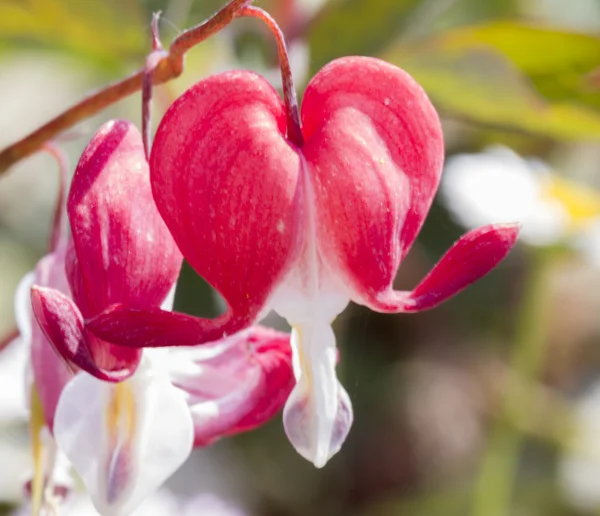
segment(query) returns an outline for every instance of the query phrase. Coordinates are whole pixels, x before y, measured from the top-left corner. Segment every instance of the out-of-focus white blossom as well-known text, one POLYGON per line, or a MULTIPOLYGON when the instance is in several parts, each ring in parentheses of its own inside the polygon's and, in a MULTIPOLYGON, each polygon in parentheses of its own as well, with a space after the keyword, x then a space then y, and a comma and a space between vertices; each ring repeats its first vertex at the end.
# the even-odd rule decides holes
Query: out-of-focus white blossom
POLYGON ((546 165, 537 160, 522 158, 508 148, 496 146, 477 154, 463 154, 452 157, 447 162, 440 189, 443 201, 456 220, 461 224, 469 228, 491 223, 519 222, 523 225, 519 238, 528 244, 538 246, 548 246, 575 240, 589 229, 600 214, 600 196, 584 186, 571 183, 552 174, 546 165))
MULTIPOLYGON (((163 489, 147 499, 133 512, 130 516, 246 516, 247 513, 225 501, 213 494, 207 493, 197 495, 191 498, 177 497, 167 489, 163 489)), ((62 504, 58 505, 54 508, 59 516, 97 516, 100 514, 95 509, 89 497, 81 493, 74 493, 62 504)), ((11 516, 31 516, 31 507, 28 503, 13 512, 11 516)), ((39 516, 51 516, 46 509, 46 514, 43 513, 39 516)))
POLYGON ((564 454, 559 463, 558 473, 561 486, 567 499, 576 507, 583 510, 595 510, 600 509, 600 382, 593 385, 575 404, 575 418, 576 426, 572 450, 564 454))

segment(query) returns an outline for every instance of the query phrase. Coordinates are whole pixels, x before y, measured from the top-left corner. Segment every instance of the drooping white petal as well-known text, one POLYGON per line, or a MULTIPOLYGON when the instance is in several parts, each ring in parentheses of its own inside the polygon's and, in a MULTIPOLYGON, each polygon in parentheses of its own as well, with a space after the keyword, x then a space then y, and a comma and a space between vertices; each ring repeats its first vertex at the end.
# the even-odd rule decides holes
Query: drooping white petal
POLYGON ((304 194, 306 195, 305 212, 304 242, 295 265, 271 297, 270 304, 277 313, 286 319, 293 329, 291 341, 294 372, 297 382, 284 407, 283 420, 286 433, 290 441, 299 454, 320 468, 340 449, 350 429, 353 419, 352 407, 348 395, 337 379, 335 369, 337 358, 335 336, 331 327, 333 320, 344 310, 351 298, 351 293, 343 281, 324 260, 319 248, 318 218, 314 193, 306 163, 302 162, 304 194))
POLYGON ((332 456, 339 451, 349 431, 353 418, 352 408, 348 395, 338 380, 335 372, 336 358, 335 336, 329 324, 316 322, 311 325, 305 324, 300 327, 294 327, 292 334, 292 344, 295 361, 294 366, 297 382, 284 408, 283 420, 286 433, 291 443, 300 454, 318 467, 323 467, 332 456))
POLYGON ((188 457, 193 443, 193 426, 189 410, 181 393, 173 387, 160 368, 156 368, 146 356, 134 376, 119 384, 102 382, 84 373, 77 375, 64 389, 56 411, 54 431, 58 444, 64 451, 83 480, 97 510, 103 516, 124 516, 130 514, 145 498, 156 490, 188 457))
POLYGON ((35 274, 33 270, 24 276, 20 281, 15 292, 14 300, 15 312, 15 317, 21 338, 28 346, 31 340, 32 326, 32 314, 30 290, 35 280, 35 274))

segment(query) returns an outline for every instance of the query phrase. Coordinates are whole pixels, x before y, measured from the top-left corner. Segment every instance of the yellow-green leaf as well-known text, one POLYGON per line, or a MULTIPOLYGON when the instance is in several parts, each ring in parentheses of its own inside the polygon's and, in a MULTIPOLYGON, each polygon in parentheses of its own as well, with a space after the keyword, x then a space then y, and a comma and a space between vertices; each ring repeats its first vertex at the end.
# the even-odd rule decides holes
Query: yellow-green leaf
POLYGON ((403 24, 407 16, 419 2, 418 0, 331 0, 324 9, 311 28, 308 39, 311 50, 311 67, 313 73, 333 59, 346 55, 374 55, 387 45, 391 40, 401 33, 403 24))
POLYGON ((103 0, 91 1, 69 0, 0 0, 0 48, 18 44, 22 47, 26 45, 57 49, 81 56, 91 63, 119 71, 129 57, 137 59, 145 54, 149 47, 149 37, 147 27, 149 21, 139 7, 139 3, 132 0, 103 0))
POLYGON ((499 22, 490 25, 455 29, 425 41, 410 46, 398 44, 384 52, 384 58, 404 68, 422 84, 439 108, 447 112, 475 121, 525 131, 559 139, 584 139, 600 141, 600 112, 589 104, 574 89, 558 99, 546 98, 537 88, 530 75, 553 77, 554 82, 574 74, 583 82, 584 74, 600 63, 600 41, 590 36, 554 31, 545 31, 538 28, 499 22), (561 50, 552 51, 551 41, 560 41, 561 50), (555 59, 543 54, 555 54, 555 59))

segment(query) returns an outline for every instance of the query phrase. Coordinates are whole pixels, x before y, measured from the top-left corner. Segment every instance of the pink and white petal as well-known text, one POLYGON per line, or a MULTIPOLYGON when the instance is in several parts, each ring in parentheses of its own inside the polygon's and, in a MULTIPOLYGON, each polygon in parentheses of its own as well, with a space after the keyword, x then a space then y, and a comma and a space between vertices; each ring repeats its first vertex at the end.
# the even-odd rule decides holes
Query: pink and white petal
POLYGON ((262 370, 263 384, 261 391, 254 401, 254 407, 228 431, 228 435, 251 430, 265 423, 277 414, 284 405, 295 383, 295 379, 292 364, 292 352, 290 344, 290 335, 260 326, 250 328, 249 335, 249 342, 253 351, 254 360, 262 370))
POLYGON ((444 153, 441 125, 435 110, 424 91, 412 77, 399 68, 380 60, 367 57, 346 57, 331 62, 317 73, 306 88, 302 104, 303 131, 307 141, 301 150, 307 162, 317 215, 318 248, 326 262, 358 296, 364 291, 381 292, 390 288, 399 264, 410 248, 427 215, 441 176, 444 153))
POLYGON ((172 382, 184 392, 194 420, 196 446, 206 446, 221 437, 253 429, 269 420, 283 405, 293 385, 289 339, 287 334, 260 327, 253 327, 248 330, 214 343, 192 348, 180 348, 169 350, 169 371, 172 382))
POLYGON ((31 290, 31 295, 33 310, 39 324, 47 338, 57 352, 72 369, 76 366, 88 372, 97 378, 108 381, 119 381, 130 377, 135 371, 138 365, 142 350, 124 348, 101 341, 94 336, 89 334, 85 328, 82 315, 73 300, 57 290, 35 286, 31 290))
POLYGON ((353 419, 352 407, 348 395, 337 379, 335 368, 337 357, 334 334, 329 324, 316 324, 293 328, 292 340, 295 362, 294 364, 297 382, 285 405, 283 419, 286 433, 290 441, 298 453, 318 467, 323 467, 332 456, 339 451, 349 432, 353 419))
POLYGON ((86 374, 79 374, 67 385, 59 402, 55 422, 55 434, 58 444, 65 452, 82 478, 97 510, 103 516, 124 516, 129 514, 157 489, 188 457, 193 445, 193 426, 189 410, 181 393, 173 387, 161 371, 154 368, 149 360, 144 360, 135 375, 128 380, 117 385, 102 382, 86 374))
POLYGON ((85 149, 76 168, 67 200, 67 208, 73 236, 74 253, 69 253, 67 264, 74 298, 84 317, 93 316, 111 303, 127 302, 140 306, 158 306, 164 299, 178 276, 182 257, 154 204, 150 184, 149 170, 140 133, 132 123, 122 120, 114 120, 103 125, 85 149))
POLYGON ((254 405, 257 392, 260 388, 262 378, 259 370, 255 368, 236 388, 231 390, 225 395, 211 399, 205 399, 197 397, 190 393, 188 394, 187 401, 194 423, 195 439, 194 446, 206 446, 223 436, 228 434, 230 429, 244 416, 250 412, 254 405))
POLYGON ((414 312, 433 308, 456 294, 491 271, 509 252, 516 242, 520 229, 518 224, 494 224, 475 229, 464 235, 454 244, 413 291, 396 291, 390 290, 380 293, 376 296, 363 295, 361 302, 373 309, 382 312, 414 312))
POLYGON ((286 117, 282 100, 275 90, 264 78, 247 71, 231 71, 202 80, 177 99, 165 114, 157 131, 150 158, 151 180, 156 204, 179 247, 192 267, 226 299, 232 318, 241 318, 253 323, 267 301, 272 289, 290 265, 298 246, 297 227, 300 215, 300 191, 297 186, 299 156, 286 139, 286 117))
MULTIPOLYGON (((48 340, 37 321, 32 326, 31 349, 30 355, 31 359, 31 368, 47 426, 52 432, 54 414, 61 391, 72 376, 72 371, 63 359, 48 340)), ((68 295, 69 289, 65 271, 65 258, 66 244, 61 241, 56 252, 47 255, 38 263, 35 273, 35 283, 40 286, 50 287, 68 295)), ((28 292, 28 299, 31 311, 31 292, 28 292)))

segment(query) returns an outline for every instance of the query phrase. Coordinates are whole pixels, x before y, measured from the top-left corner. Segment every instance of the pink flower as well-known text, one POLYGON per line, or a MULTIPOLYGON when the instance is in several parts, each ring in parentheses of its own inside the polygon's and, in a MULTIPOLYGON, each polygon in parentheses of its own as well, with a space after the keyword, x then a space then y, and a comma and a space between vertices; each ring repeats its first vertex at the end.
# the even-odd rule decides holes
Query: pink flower
POLYGON ((395 291, 392 284, 399 265, 411 247, 428 212, 440 180, 444 155, 442 132, 436 112, 421 87, 403 70, 375 58, 349 57, 336 60, 318 72, 306 88, 301 110, 302 135, 293 131, 282 100, 264 78, 247 71, 234 71, 210 77, 193 86, 172 105, 159 126, 150 159, 152 189, 156 205, 187 261, 227 300, 228 312, 212 321, 138 306, 124 301, 108 308, 103 315, 89 321, 89 329, 101 337, 129 347, 191 345, 231 334, 256 322, 272 308, 293 326, 292 343, 297 383, 286 404, 284 416, 285 431, 298 452, 320 467, 340 449, 353 419, 349 397, 335 376, 336 348, 331 323, 351 300, 380 312, 414 312, 435 307, 487 273, 510 251, 519 231, 515 224, 485 226, 464 235, 446 254, 423 281, 412 291, 395 291))
POLYGON ((141 137, 135 126, 125 121, 111 121, 102 127, 86 148, 77 166, 67 200, 67 209, 72 235, 66 258, 66 269, 73 300, 59 291, 36 287, 32 297, 34 312, 45 333, 60 354, 70 363, 101 379, 115 381, 125 379, 133 374, 141 358, 141 350, 121 347, 99 339, 85 330, 84 319, 94 316, 113 303, 123 302, 141 308, 159 307, 173 286, 179 273, 182 257, 154 204, 150 187, 148 166, 144 153, 141 137))
MULTIPOLYGON (((57 253, 48 274, 67 271, 72 299, 67 288, 57 289, 58 282, 45 281, 32 287, 31 297, 36 318, 50 342, 75 373, 83 369, 56 393, 46 381, 39 384, 40 397, 59 395, 53 421, 54 438, 81 477, 96 509, 103 515, 129 515, 150 493, 156 490, 185 461, 194 445, 207 445, 222 436, 248 430, 269 420, 282 406, 294 385, 288 335, 258 327, 199 348, 142 351, 143 340, 136 349, 121 347, 91 335, 85 328, 85 320, 113 303, 122 302, 144 309, 155 307, 170 310, 182 257, 155 208, 150 190, 149 173, 139 132, 129 122, 115 121, 101 128, 84 152, 73 179, 67 205, 73 235, 66 254, 57 253)), ((46 341, 46 353, 55 353, 46 341)))

